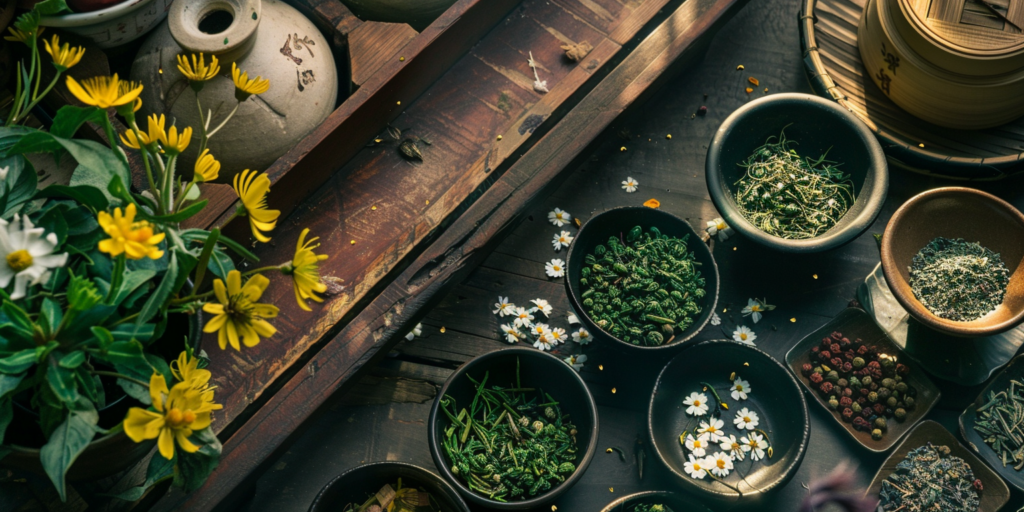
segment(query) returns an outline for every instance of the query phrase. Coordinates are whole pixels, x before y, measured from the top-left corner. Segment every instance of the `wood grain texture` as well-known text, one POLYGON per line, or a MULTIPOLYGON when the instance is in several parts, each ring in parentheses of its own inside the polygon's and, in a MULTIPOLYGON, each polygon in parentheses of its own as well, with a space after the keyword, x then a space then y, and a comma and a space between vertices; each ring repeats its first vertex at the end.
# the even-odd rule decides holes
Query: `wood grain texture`
POLYGON ((372 22, 365 22, 349 34, 349 53, 351 64, 352 83, 357 87, 361 86, 388 61, 392 59, 398 59, 400 51, 413 39, 419 34, 407 24, 372 22))

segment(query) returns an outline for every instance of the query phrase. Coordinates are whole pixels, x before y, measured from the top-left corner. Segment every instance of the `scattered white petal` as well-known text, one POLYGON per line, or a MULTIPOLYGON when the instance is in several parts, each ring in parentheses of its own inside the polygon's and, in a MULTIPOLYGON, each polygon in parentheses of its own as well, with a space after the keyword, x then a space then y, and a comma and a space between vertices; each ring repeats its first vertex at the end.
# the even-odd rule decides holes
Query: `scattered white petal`
POLYGON ((515 310, 515 314, 516 318, 513 322, 516 328, 531 328, 533 325, 534 316, 525 307, 517 307, 515 310))
POLYGON ((721 320, 720 316, 716 313, 713 312, 710 322, 713 326, 717 326, 721 324, 721 320))
POLYGON ((710 456, 705 460, 705 464, 709 467, 712 474, 721 478, 729 475, 729 473, 734 469, 732 458, 724 452, 716 452, 715 454, 710 456))
POLYGON ((413 340, 414 338, 422 335, 422 323, 419 323, 404 337, 408 340, 413 340))
POLYGON ((704 393, 693 392, 682 402, 689 407, 686 410, 686 414, 696 416, 701 416, 707 413, 709 409, 707 396, 704 393))
POLYGON ((517 328, 508 324, 504 324, 500 326, 500 327, 505 334, 507 343, 514 343, 518 341, 522 335, 517 328))
POLYGON ((553 259, 545 265, 545 271, 547 275, 552 278, 559 278, 564 276, 565 272, 565 264, 563 260, 559 259, 553 259))
POLYGON ((575 355, 564 358, 565 362, 578 372, 582 369, 587 359, 587 356, 583 354, 578 354, 580 355, 575 355))
POLYGON ((627 179, 622 182, 622 188, 628 193, 632 193, 636 191, 638 187, 639 183, 635 179, 631 177, 627 177, 627 179))
POLYGON ((736 428, 741 430, 745 429, 748 430, 753 430, 759 425, 759 418, 756 412, 751 411, 747 408, 744 408, 737 412, 736 416, 733 421, 736 428))
POLYGON ((581 328, 577 331, 572 333, 572 340, 581 345, 586 345, 590 343, 593 339, 590 333, 585 328, 581 328))
POLYGON ((734 232, 734 231, 720 216, 706 223, 707 227, 706 230, 710 236, 717 236, 719 241, 725 242, 734 232))
POLYGON ((548 217, 549 222, 558 227, 560 227, 571 222, 572 218, 568 212, 561 210, 556 207, 553 211, 549 212, 548 217))
POLYGON ((733 340, 753 346, 755 346, 754 341, 757 337, 755 333, 749 328, 745 326, 738 326, 736 330, 733 333, 733 340))
POLYGON ((508 297, 503 297, 499 296, 499 301, 493 305, 496 309, 492 312, 500 316, 498 317, 502 317, 515 314, 515 304, 511 303, 508 299, 508 297))
MULTIPOLYGON (((553 309, 547 300, 538 298, 538 299, 531 300, 531 303, 535 304, 536 307, 532 309, 543 314, 548 318, 553 309)), ((554 261, 562 261, 560 260, 551 260, 554 261)))
POLYGON ((747 395, 750 391, 750 383, 738 377, 733 381, 733 385, 730 389, 732 398, 735 400, 747 400, 747 395))
POLYGON ((701 420, 700 426, 697 430, 698 433, 703 434, 708 434, 710 442, 715 443, 719 442, 719 440, 725 433, 721 430, 724 426, 724 421, 712 416, 706 422, 701 420))
POLYGON ((560 251, 562 247, 563 248, 567 248, 574 238, 568 231, 561 231, 561 234, 555 234, 552 243, 556 252, 560 251))

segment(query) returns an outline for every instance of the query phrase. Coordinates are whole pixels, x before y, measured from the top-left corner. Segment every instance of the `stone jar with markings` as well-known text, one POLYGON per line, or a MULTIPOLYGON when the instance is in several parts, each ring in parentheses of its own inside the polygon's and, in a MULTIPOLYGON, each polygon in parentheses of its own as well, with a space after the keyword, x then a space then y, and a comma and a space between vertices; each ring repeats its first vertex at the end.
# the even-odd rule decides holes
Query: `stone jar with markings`
POLYGON ((233 62, 252 79, 258 75, 270 81, 268 92, 250 97, 238 105, 238 112, 209 142, 210 153, 222 163, 219 181, 230 181, 231 177, 245 169, 264 170, 322 123, 335 107, 338 92, 336 66, 328 43, 314 25, 294 8, 279 0, 177 0, 171 6, 166 20, 143 44, 132 67, 131 79, 143 83, 142 108, 137 114, 139 129, 146 130, 145 115, 167 114, 167 128, 172 122, 181 130, 188 125, 193 128, 192 142, 179 161, 178 171, 187 178, 191 175, 200 140, 200 115, 195 93, 177 67, 176 56, 203 53, 208 65, 212 55, 217 55, 221 71, 202 88, 199 98, 212 131, 237 105, 231 73, 233 62))

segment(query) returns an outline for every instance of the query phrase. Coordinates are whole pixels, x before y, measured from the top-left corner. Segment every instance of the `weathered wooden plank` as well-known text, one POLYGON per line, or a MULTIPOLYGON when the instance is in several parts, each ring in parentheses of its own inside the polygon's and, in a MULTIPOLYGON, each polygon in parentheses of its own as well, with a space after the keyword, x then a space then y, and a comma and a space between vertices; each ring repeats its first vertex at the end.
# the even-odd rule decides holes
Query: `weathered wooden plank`
POLYGON ((419 34, 407 24, 394 23, 366 22, 352 31, 349 35, 349 48, 348 54, 351 61, 351 72, 352 82, 357 88, 365 82, 384 65, 393 58, 399 58, 399 52, 419 34))

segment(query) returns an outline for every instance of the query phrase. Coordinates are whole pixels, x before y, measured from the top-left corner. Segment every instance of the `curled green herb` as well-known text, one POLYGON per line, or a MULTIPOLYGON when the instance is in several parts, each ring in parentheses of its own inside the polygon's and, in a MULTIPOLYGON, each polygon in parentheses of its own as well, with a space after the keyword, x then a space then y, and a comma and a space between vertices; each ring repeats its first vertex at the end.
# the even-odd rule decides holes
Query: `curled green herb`
POLYGON ((392 508, 396 511, 419 512, 440 512, 441 508, 436 499, 427 491, 413 487, 403 487, 402 478, 397 478, 397 485, 386 485, 361 504, 350 503, 343 508, 341 512, 362 512, 374 510, 389 510, 389 504, 393 504, 392 508))
POLYGON ((626 509, 630 512, 673 512, 673 509, 669 508, 669 507, 662 504, 645 504, 641 503, 630 507, 626 509))
POLYGON ((981 436, 986 444, 999 456, 1004 468, 1012 464, 1015 471, 1024 470, 1024 384, 1011 378, 1009 388, 997 393, 990 390, 987 403, 978 408, 974 428, 981 436))
POLYGON ((971 467, 961 458, 951 455, 951 450, 946 446, 934 446, 929 443, 909 452, 905 458, 897 464, 895 471, 882 482, 879 494, 880 500, 880 510, 887 512, 925 511, 960 512, 977 512, 980 507, 980 499, 978 494, 981 484, 976 480, 971 467))
POLYGON ((1009 280, 1009 271, 998 254, 976 243, 970 243, 962 239, 950 239, 939 237, 932 240, 915 255, 909 268, 911 288, 916 298, 936 316, 955 321, 972 321, 986 315, 1002 303, 1009 280))
POLYGON ((849 176, 838 169, 839 163, 826 160, 824 154, 816 160, 799 156, 795 149, 790 148, 797 142, 786 139, 784 129, 778 138, 772 137, 762 146, 758 148, 739 166, 747 170, 736 183, 735 201, 741 214, 758 228, 768 234, 787 239, 805 239, 822 235, 836 225, 855 202, 854 185, 849 176))

